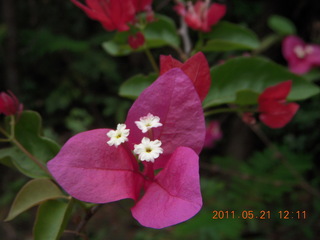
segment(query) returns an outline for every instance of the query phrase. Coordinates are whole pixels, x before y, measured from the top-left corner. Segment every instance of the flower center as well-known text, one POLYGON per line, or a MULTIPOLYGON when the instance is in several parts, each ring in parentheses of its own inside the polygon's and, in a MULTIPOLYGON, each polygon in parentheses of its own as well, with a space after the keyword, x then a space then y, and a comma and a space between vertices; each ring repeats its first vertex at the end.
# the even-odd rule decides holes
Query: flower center
POLYGON ((144 161, 150 162, 154 163, 155 159, 159 157, 163 152, 163 148, 162 150, 161 145, 162 144, 160 140, 156 140, 152 141, 148 138, 145 137, 141 140, 143 141, 139 144, 135 144, 134 147, 134 153, 138 155, 139 160, 144 161))
POLYGON ((313 51, 313 47, 309 45, 305 46, 305 47, 300 45, 296 45, 298 46, 295 46, 293 50, 296 56, 301 59, 306 57, 308 55, 312 53, 313 51))
POLYGON ((139 121, 135 121, 135 123, 140 130, 144 133, 145 133, 149 130, 153 128, 159 127, 163 125, 160 122, 160 118, 157 116, 155 116, 150 113, 147 114, 149 115, 140 118, 139 121))

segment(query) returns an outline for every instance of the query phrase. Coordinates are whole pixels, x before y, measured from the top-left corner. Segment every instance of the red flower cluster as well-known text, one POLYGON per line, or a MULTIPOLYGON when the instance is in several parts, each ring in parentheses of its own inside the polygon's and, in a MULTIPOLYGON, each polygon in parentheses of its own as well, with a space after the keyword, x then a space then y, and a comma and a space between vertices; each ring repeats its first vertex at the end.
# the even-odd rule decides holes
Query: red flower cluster
POLYGON ((129 44, 131 48, 136 49, 143 45, 145 41, 144 35, 140 32, 138 32, 134 35, 130 35, 128 38, 128 44, 129 44))
POLYGON ((289 122, 290 122, 293 117, 298 110, 299 109, 299 105, 295 103, 286 103, 286 98, 291 90, 292 82, 291 80, 287 80, 289 81, 282 82, 276 85, 266 88, 261 94, 258 99, 260 116, 259 117, 262 122, 271 128, 280 128, 284 126, 289 122))
POLYGON ((99 21, 106 30, 111 31, 116 30, 121 31, 125 31, 129 30, 128 23, 133 22, 137 13, 142 11, 146 11, 150 16, 150 12, 152 12, 151 7, 152 0, 90 0, 86 0, 86 6, 77 0, 71 0, 74 4, 80 8, 92 19, 99 21))
POLYGON ((19 101, 15 95, 10 91, 8 91, 9 94, 2 92, 0 94, 0 114, 2 113, 7 116, 16 115, 16 114, 18 115, 22 112, 23 108, 23 106, 19 101))
POLYGON ((199 0, 194 5, 190 2, 187 3, 187 6, 180 2, 179 4, 175 6, 175 9, 178 14, 184 17, 184 20, 189 27, 193 29, 205 32, 209 32, 212 26, 218 22, 226 13, 226 5, 217 3, 210 4, 210 0, 203 1, 199 0))

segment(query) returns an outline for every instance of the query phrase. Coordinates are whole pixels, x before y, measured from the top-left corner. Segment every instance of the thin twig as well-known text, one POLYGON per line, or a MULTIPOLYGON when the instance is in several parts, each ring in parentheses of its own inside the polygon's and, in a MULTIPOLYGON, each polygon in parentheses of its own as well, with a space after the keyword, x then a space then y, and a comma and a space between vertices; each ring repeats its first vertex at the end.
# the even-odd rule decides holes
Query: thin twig
POLYGON ((179 56, 184 60, 186 60, 190 55, 192 48, 192 44, 189 35, 188 28, 185 22, 183 17, 180 17, 180 22, 181 26, 179 30, 179 35, 180 33, 183 43, 184 50, 184 54, 183 56, 179 56))
POLYGON ((89 240, 89 239, 86 235, 86 234, 79 232, 78 232, 71 230, 65 230, 64 233, 74 234, 75 235, 79 236, 85 240, 89 240))
POLYGON ((95 206, 91 208, 87 211, 85 216, 82 220, 78 225, 75 231, 76 232, 80 234, 84 229, 89 220, 90 220, 102 205, 95 205, 95 206))
POLYGON ((214 174, 220 174, 228 176, 236 177, 240 179, 246 180, 250 180, 258 182, 266 183, 270 183, 275 186, 281 186, 290 184, 279 180, 275 181, 271 181, 270 179, 254 176, 247 174, 242 173, 235 170, 226 169, 222 169, 221 167, 217 165, 213 165, 205 163, 200 163, 200 167, 205 170, 209 171, 214 174))
POLYGON ((279 150, 268 138, 264 133, 259 127, 258 125, 249 125, 252 130, 262 141, 265 145, 274 151, 276 156, 282 163, 299 182, 299 185, 308 192, 318 198, 320 198, 320 192, 309 184, 299 172, 292 166, 288 160, 279 150))
POLYGON ((157 64, 149 49, 150 48, 145 47, 145 52, 153 68, 156 73, 159 73, 159 69, 157 64))

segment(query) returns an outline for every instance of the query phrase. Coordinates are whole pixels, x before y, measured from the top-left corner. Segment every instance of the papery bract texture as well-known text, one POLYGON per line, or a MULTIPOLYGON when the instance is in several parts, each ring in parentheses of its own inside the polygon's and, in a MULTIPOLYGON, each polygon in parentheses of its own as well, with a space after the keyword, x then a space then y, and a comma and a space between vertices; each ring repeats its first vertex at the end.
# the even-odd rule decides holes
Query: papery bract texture
POLYGON ((161 76, 150 86, 142 92, 142 93, 134 103, 129 111, 126 121, 126 125, 130 130, 129 142, 131 143, 131 149, 133 149, 133 144, 139 144, 144 135, 137 127, 134 122, 138 120, 143 116, 147 116, 150 113, 160 118, 163 126, 158 128, 153 129, 153 137, 161 141, 164 152, 155 162, 155 167, 160 168, 164 167, 170 155, 174 152, 177 147, 182 146, 188 147, 192 149, 198 154, 202 150, 205 136, 205 125, 203 111, 200 99, 189 77, 180 69, 174 68, 161 76))
POLYGON ((306 44, 303 40, 296 36, 287 36, 282 43, 282 52, 285 59, 287 60, 289 68, 291 71, 297 74, 303 74, 307 72, 313 68, 313 67, 320 66, 320 46, 313 44, 306 44))
POLYGON ((259 107, 258 109, 260 113, 259 117, 262 122, 268 126, 272 128, 280 128, 284 126, 289 122, 290 122, 293 117, 299 109, 299 105, 295 103, 286 103, 286 98, 289 93, 291 89, 292 81, 286 81, 276 85, 266 88, 262 94, 258 98, 259 107))
POLYGON ((131 198, 137 200, 139 192, 141 188, 140 184, 142 180, 138 170, 138 163, 130 158, 133 158, 123 146, 113 147, 106 144, 106 133, 111 129, 97 129, 80 133, 71 138, 62 148, 56 157, 47 164, 49 170, 56 180, 67 193, 76 198, 82 201, 97 203, 105 203, 115 201, 126 198, 131 198))
POLYGON ((189 58, 184 64, 175 59, 170 56, 166 56, 162 55, 160 57, 160 76, 166 72, 171 69, 176 67, 181 69, 192 81, 197 92, 202 102, 204 100, 209 91, 211 83, 210 70, 208 62, 205 56, 202 52, 198 52, 198 53, 189 58))
POLYGON ((128 23, 134 20, 135 14, 135 9, 132 0, 86 0, 86 6, 77 0, 71 0, 74 4, 80 8, 92 19, 99 21, 103 26, 106 30, 111 31, 116 30, 121 31, 125 31, 129 30, 128 23))
POLYGON ((164 169, 157 175, 155 180, 146 190, 145 194, 131 210, 134 217, 144 226, 155 228, 161 228, 173 225, 187 220, 194 216, 202 207, 202 199, 200 189, 198 156, 191 148, 179 147, 173 154, 164 169))
POLYGON ((19 101, 15 95, 10 91, 8 91, 8 94, 4 92, 1 92, 0 95, 0 115, 1 113, 7 116, 14 115, 19 115, 23 110, 23 106, 19 101))

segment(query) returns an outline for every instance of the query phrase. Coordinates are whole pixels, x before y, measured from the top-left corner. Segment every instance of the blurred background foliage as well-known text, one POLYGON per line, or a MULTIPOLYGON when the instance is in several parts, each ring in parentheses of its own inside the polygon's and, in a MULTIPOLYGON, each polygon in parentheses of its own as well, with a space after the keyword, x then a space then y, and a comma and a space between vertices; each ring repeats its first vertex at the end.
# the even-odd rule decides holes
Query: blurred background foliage
MULTIPOLYGON (((198 215, 189 221, 163 230, 154 230, 141 227, 134 221, 129 211, 132 202, 128 200, 104 205, 88 224, 87 231, 90 240, 124 239, 145 240, 179 239, 220 240, 252 239, 259 240, 276 240, 317 239, 320 233, 320 196, 311 189, 319 189, 320 183, 319 169, 320 143, 320 133, 319 129, 320 117, 319 105, 320 97, 318 96, 300 103, 301 108, 291 123, 281 130, 262 129, 274 145, 266 146, 249 127, 242 122, 236 114, 220 114, 211 119, 220 121, 224 137, 214 148, 204 150, 201 156, 201 179, 204 206, 198 215), (212 219, 214 210, 233 211, 237 213, 251 210, 258 212, 262 210, 271 211, 271 219, 212 219), (277 211, 307 211, 307 219, 280 219, 277 211)), ((45 134, 62 144, 75 133, 89 129, 103 127, 113 128, 116 123, 124 120, 132 101, 119 96, 118 92, 121 84, 127 79, 139 73, 147 74, 152 72, 152 68, 145 55, 140 53, 119 57, 113 57, 104 52, 101 43, 113 39, 114 33, 107 32, 96 22, 89 19, 68 0, 30 0, 22 1, 2 0, 0 30, 0 91, 11 89, 24 104, 26 109, 31 109, 39 112, 44 120, 45 134)), ((229 0, 226 20, 250 28, 262 38, 268 35, 271 31, 267 23, 270 16, 276 14, 286 17, 296 25, 298 35, 308 42, 320 43, 320 3, 316 0, 295 0, 290 2, 271 0, 229 0)), ((0 218, 4 219, 15 195, 28 179, 13 169, 0 166, 0 218)), ((31 239, 32 222, 35 216, 35 211, 29 211, 10 222, 0 222, 0 235, 2 240, 31 239)), ((173 18, 179 24, 178 18, 172 9, 173 1, 154 0, 154 9, 173 18)), ((281 46, 278 42, 263 54, 281 64, 286 64, 281 55, 281 46)), ((229 57, 219 53, 211 53, 206 55, 212 67, 221 57, 229 57)), ((162 48, 151 51, 157 60, 161 54, 176 54, 169 48, 162 48)), ((62 239, 75 239, 71 233, 65 233, 62 239)), ((71 222, 70 230, 77 225, 77 216, 71 222)), ((190 31, 192 38, 198 37, 195 32, 190 31)), ((319 78, 312 79, 319 85, 319 78)))

